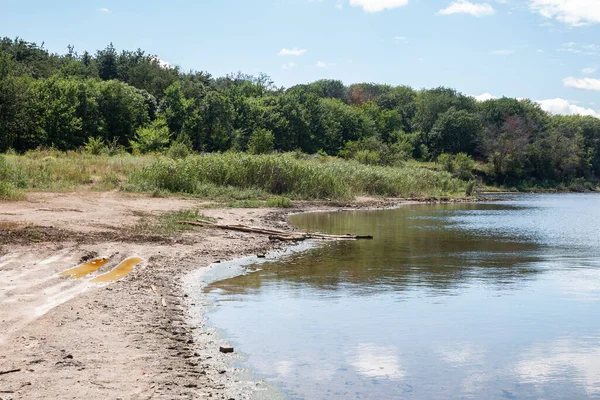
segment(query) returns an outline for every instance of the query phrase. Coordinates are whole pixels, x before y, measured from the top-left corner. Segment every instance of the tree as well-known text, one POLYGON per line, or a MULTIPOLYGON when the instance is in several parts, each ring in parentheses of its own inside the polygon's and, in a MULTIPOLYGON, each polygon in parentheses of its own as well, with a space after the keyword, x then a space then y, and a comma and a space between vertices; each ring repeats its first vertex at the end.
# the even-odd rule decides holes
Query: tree
POLYGON ((443 87, 434 89, 421 91, 417 98, 417 109, 414 120, 414 130, 420 130, 428 134, 432 130, 439 116, 452 108, 458 111, 464 110, 473 113, 476 111, 476 103, 473 98, 459 94, 456 90, 443 87))
POLYGON ((72 149, 83 144, 85 138, 82 137, 82 119, 78 114, 79 102, 80 98, 78 94, 79 87, 77 81, 54 77, 49 79, 37 81, 35 90, 38 97, 37 103, 40 110, 40 125, 44 132, 46 140, 45 144, 62 149, 72 149))
POLYGON ((143 126, 149 122, 149 115, 145 99, 136 89, 124 83, 114 80, 103 82, 100 86, 98 103, 101 116, 101 122, 99 130, 102 137, 108 142, 112 142, 113 138, 117 138, 120 144, 125 145, 133 138, 137 128, 143 126))
POLYGON ((444 153, 449 153, 453 154, 464 153, 471 155, 474 153, 478 137, 482 131, 483 127, 477 115, 471 113, 465 110, 458 110, 452 108, 439 116, 428 137, 428 143, 429 149, 434 156, 444 153))
POLYGON ((96 56, 98 67, 98 71, 99 77, 103 80, 109 80, 118 78, 118 74, 117 53, 112 43, 110 43, 104 50, 98 51, 96 56))

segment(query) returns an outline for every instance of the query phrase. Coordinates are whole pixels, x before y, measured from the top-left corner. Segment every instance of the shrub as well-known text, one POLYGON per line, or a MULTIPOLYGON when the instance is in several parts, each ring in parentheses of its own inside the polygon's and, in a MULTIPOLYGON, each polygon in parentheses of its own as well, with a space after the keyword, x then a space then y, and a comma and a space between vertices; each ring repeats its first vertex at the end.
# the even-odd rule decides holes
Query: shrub
POLYGON ((13 187, 14 186, 9 183, 5 182, 0 182, 0 200, 18 200, 23 198, 24 197, 22 192, 13 187))
POLYGON ((105 140, 101 137, 88 137, 87 142, 84 144, 83 149, 84 152, 93 155, 100 155, 105 153, 106 147, 105 140))
POLYGON ((164 150, 168 145, 170 141, 170 133, 165 118, 158 118, 147 126, 138 128, 135 135, 135 139, 130 143, 134 153, 145 153, 164 150))
POLYGON ((276 198, 272 198, 268 200, 267 201, 267 206, 270 207, 285 208, 289 208, 293 206, 293 205, 292 201, 288 198, 284 197, 278 197, 276 198))
POLYGON ((460 153, 455 155, 444 153, 438 157, 438 163, 442 166, 443 170, 453 174, 458 178, 464 180, 470 180, 474 178, 473 171, 475 164, 474 160, 468 155, 464 153, 460 153))
POLYGON ((451 154, 445 153, 439 155, 437 159, 438 164, 440 164, 443 170, 447 172, 453 173, 454 171, 454 159, 451 154))
POLYGON ((183 142, 173 142, 166 152, 167 156, 172 159, 180 159, 185 158, 193 153, 193 150, 190 144, 183 142))
POLYGON ((473 171, 475 167, 475 163, 473 159, 468 155, 464 153, 460 153, 455 156, 454 162, 455 166, 455 175, 459 178, 465 180, 469 180, 474 178, 473 171))
POLYGON ((250 137, 248 144, 248 152, 252 154, 265 154, 273 152, 274 148, 274 142, 275 138, 272 131, 260 128, 254 131, 250 137))

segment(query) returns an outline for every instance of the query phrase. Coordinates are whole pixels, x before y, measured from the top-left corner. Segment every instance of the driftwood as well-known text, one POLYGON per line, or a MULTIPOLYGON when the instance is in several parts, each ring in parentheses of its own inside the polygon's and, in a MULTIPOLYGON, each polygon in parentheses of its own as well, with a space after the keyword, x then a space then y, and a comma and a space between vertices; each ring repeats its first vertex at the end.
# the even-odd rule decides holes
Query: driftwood
POLYGON ((229 230, 268 235, 271 240, 292 241, 302 241, 310 239, 327 240, 362 240, 360 239, 372 240, 374 236, 365 236, 349 234, 343 235, 329 235, 314 233, 289 232, 278 230, 253 227, 242 225, 222 225, 209 222, 181 221, 176 221, 179 223, 197 226, 206 226, 225 230, 229 230))
POLYGON ((0 375, 3 375, 13 373, 19 372, 22 370, 20 369, 12 369, 14 370, 0 371, 0 375))

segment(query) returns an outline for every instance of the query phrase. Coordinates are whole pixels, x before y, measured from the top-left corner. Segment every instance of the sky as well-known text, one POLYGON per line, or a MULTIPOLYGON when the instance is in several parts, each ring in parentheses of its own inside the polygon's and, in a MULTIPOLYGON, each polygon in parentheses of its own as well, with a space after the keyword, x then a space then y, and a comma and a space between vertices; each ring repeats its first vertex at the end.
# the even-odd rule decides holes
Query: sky
POLYGON ((45 45, 52 52, 65 53, 68 45, 74 45, 77 52, 94 52, 112 42, 116 48, 132 50, 139 48, 185 70, 201 70, 219 76, 238 71, 254 74, 263 72, 271 76, 277 85, 286 87, 325 78, 342 80, 345 84, 371 82, 410 86, 416 89, 446 86, 481 99, 505 96, 538 100, 543 108, 552 113, 593 115, 600 118, 600 0, 200 0, 196 1, 118 0, 59 0, 50 2, 39 0, 0 0, 0 36, 18 37, 45 45))

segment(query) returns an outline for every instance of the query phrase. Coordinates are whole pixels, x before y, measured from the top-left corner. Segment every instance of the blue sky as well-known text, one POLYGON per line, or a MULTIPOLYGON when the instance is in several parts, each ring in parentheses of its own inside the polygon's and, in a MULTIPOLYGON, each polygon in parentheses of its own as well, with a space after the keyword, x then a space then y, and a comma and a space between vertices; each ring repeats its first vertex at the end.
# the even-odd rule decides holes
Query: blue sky
POLYGON ((143 49, 182 69, 204 70, 218 76, 239 70, 248 73, 266 72, 281 87, 326 78, 340 79, 347 84, 355 82, 373 82, 408 85, 418 89, 445 85, 470 95, 525 97, 542 102, 543 107, 555 113, 579 113, 600 115, 600 0, 221 0, 199 1, 113 0, 77 1, 3 0, 0 6, 0 35, 41 42, 51 51, 64 53, 69 43, 79 51, 101 49, 111 42, 119 49, 143 49))

